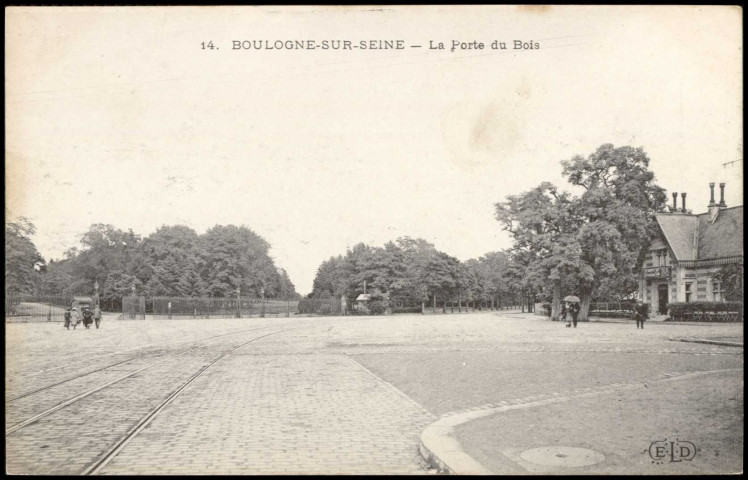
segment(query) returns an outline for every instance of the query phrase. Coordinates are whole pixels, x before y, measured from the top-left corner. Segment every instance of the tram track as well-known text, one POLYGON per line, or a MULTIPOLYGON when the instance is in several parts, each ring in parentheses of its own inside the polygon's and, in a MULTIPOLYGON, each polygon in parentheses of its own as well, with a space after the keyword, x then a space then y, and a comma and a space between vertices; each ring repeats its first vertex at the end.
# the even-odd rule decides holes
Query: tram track
MULTIPOLYGON (((115 352, 111 352, 93 356, 87 356, 71 359, 72 363, 85 360, 99 359, 105 357, 125 354, 134 350, 143 350, 146 348, 156 345, 152 343, 147 345, 133 347, 121 350, 115 352)), ((26 374, 14 375, 21 379, 40 375, 69 367, 67 365, 57 365, 57 366, 40 370, 26 374)), ((175 347, 189 343, 193 343, 198 341, 202 341, 243 332, 255 330, 253 329, 246 329, 194 340, 187 340, 174 344, 173 347, 175 347)), ((266 326, 264 327, 257 327, 260 328, 270 328, 273 326, 266 326)))
MULTIPOLYGON (((207 345, 193 347, 176 354, 166 354, 159 356, 157 360, 127 373, 66 400, 44 411, 6 429, 7 436, 48 416, 99 391, 132 377, 137 374, 167 361, 209 346, 207 345)), ((135 356, 128 359, 108 365, 99 369, 92 371, 27 392, 6 400, 6 405, 14 401, 26 398, 64 384, 113 367, 122 364, 142 358, 142 356, 135 356)), ((276 324, 217 335, 201 339, 181 342, 173 346, 180 346, 186 344, 203 342, 217 338, 271 328, 276 328, 281 325, 276 324)))
POLYGON ((228 350, 206 365, 184 382, 154 408, 144 416, 112 447, 106 452, 98 458, 81 473, 81 475, 95 475, 101 472, 103 468, 123 450, 131 440, 135 438, 159 414, 191 384, 201 376, 211 367, 227 356, 248 344, 260 339, 289 330, 285 329, 259 336, 252 339, 228 350))

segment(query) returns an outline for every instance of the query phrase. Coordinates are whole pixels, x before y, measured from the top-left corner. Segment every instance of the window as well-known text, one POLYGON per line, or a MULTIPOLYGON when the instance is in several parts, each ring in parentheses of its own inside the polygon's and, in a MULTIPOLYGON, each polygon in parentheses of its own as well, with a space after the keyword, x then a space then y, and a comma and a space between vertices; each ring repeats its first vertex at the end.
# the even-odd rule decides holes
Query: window
POLYGON ((685 286, 685 302, 691 302, 692 296, 692 289, 693 283, 686 283, 685 286))
POLYGON ((724 301, 724 293, 722 287, 721 281, 716 281, 716 280, 712 282, 712 288, 713 300, 719 302, 724 301))
POLYGON ((667 250, 661 250, 657 252, 657 266, 664 266, 668 265, 667 254, 667 250))

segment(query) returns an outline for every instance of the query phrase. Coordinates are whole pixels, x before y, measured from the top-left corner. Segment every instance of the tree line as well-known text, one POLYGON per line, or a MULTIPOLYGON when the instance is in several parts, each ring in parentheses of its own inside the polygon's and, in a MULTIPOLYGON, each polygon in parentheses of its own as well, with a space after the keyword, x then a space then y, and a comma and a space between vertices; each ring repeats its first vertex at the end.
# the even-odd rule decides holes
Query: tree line
POLYGON ((588 157, 578 156, 561 162, 563 174, 582 194, 576 195, 562 191, 550 182, 545 182, 526 192, 510 196, 495 205, 495 218, 512 237, 512 248, 463 262, 437 250, 426 241, 401 238, 380 248, 359 244, 342 255, 322 262, 317 272, 312 297, 345 295, 352 298, 363 291, 363 283, 379 292, 420 302, 437 298, 491 299, 500 295, 529 296, 552 303, 552 317, 557 320, 563 296, 572 294, 580 297, 582 306, 580 318, 586 321, 592 299, 623 299, 634 295, 637 290, 640 269, 649 244, 658 231, 653 215, 666 209, 666 191, 656 184, 653 172, 649 168, 650 159, 642 148, 604 144, 588 157))
POLYGON ((346 254, 332 257, 322 262, 316 273, 310 298, 346 297, 353 301, 366 289, 367 293, 387 294, 394 305, 418 306, 422 303, 430 303, 435 307, 446 302, 479 302, 487 305, 516 300, 516 290, 511 288, 511 274, 508 255, 503 252, 490 252, 479 258, 461 262, 456 258, 436 249, 434 245, 423 239, 414 239, 410 237, 401 237, 380 247, 360 243, 347 250, 346 254))
POLYGON ((22 218, 14 222, 6 222, 6 259, 5 276, 7 292, 52 295, 90 295, 94 293, 94 283, 99 282, 101 299, 114 299, 130 295, 133 287, 138 295, 158 296, 217 297, 235 297, 239 291, 242 296, 291 299, 300 297, 284 269, 277 268, 269 254, 270 244, 246 226, 218 225, 201 234, 183 225, 163 226, 144 239, 129 229, 125 231, 111 225, 94 224, 81 236, 81 248, 70 248, 61 260, 44 261, 31 240, 36 228, 27 220, 22 218))

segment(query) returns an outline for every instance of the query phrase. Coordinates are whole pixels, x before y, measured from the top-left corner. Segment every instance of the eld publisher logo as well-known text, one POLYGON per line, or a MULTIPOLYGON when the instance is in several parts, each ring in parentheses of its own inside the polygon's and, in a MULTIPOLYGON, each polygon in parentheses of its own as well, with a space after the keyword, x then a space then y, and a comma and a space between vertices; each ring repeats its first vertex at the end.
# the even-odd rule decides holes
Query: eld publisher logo
POLYGON ((676 438, 676 441, 669 441, 666 439, 652 442, 648 450, 649 455, 652 459, 652 463, 661 464, 666 463, 672 463, 684 461, 692 461, 696 454, 696 447, 692 442, 682 441, 676 438))

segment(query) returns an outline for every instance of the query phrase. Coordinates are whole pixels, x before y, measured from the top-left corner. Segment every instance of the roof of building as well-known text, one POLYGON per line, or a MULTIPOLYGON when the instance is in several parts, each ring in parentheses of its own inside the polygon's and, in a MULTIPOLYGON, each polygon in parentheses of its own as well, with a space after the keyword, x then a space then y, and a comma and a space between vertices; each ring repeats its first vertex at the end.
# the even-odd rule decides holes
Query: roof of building
POLYGON ((698 230, 699 222, 699 217, 694 215, 674 214, 657 214, 656 219, 664 235, 667 242, 674 254, 677 260, 695 260, 696 245, 695 240, 695 234, 698 230))
POLYGON ((697 215, 685 214, 657 214, 656 219, 667 242, 678 261, 692 261, 707 260, 730 257, 743 256, 743 206, 721 209, 716 219, 712 223, 709 212, 697 215))
POLYGON ((697 260, 703 260, 739 256, 743 256, 743 206, 721 209, 715 223, 710 223, 708 214, 699 215, 698 253, 697 260))
POLYGON ((371 300, 372 295, 370 294, 360 294, 356 299, 356 301, 366 301, 371 300))

